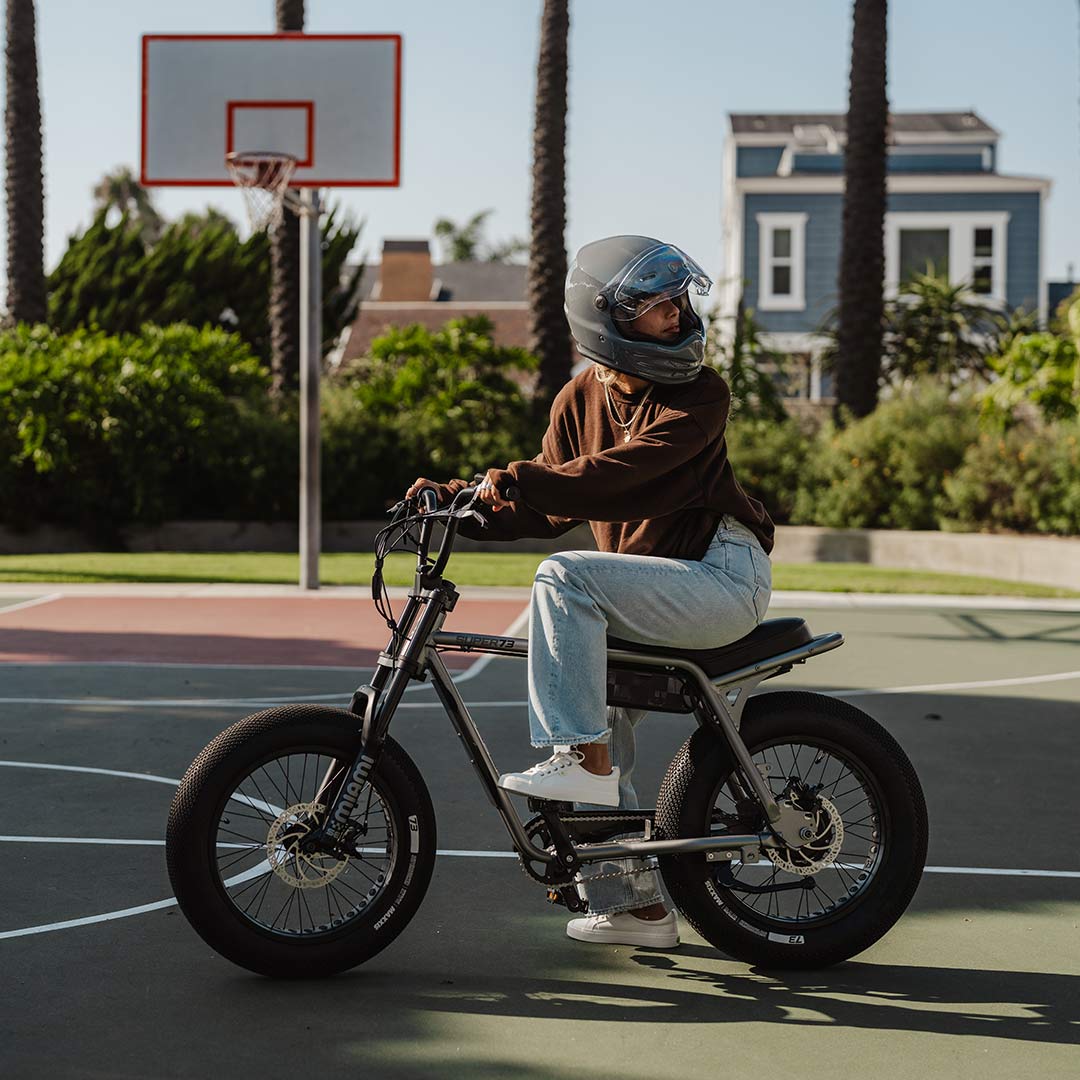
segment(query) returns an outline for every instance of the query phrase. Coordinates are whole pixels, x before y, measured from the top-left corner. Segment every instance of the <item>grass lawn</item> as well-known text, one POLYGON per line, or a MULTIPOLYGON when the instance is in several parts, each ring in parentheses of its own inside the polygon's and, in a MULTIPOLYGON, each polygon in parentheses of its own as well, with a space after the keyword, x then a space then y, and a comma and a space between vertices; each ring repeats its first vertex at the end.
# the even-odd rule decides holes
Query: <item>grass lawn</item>
MULTIPOLYGON (((298 577, 298 555, 289 553, 191 553, 149 552, 145 553, 85 553, 0 556, 0 582, 39 582, 43 584, 66 582, 215 582, 296 584, 298 577)), ((854 563, 817 563, 813 564, 774 564, 774 589, 882 593, 930 593, 1043 597, 1080 597, 1080 591, 962 575, 880 568, 854 563)), ((461 552, 452 557, 448 575, 457 585, 529 586, 543 553, 461 552)), ((374 567, 372 553, 330 553, 321 556, 320 579, 325 585, 367 585, 374 567)), ((388 585, 412 585, 415 556, 397 552, 386 561, 385 578, 388 585)))

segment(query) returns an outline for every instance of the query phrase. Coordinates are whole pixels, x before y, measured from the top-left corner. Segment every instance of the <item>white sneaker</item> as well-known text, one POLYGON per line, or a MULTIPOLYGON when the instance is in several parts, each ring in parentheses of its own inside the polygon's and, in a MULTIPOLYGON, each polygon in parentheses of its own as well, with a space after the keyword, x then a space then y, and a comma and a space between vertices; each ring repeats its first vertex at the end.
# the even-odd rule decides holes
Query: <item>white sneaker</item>
POLYGON ((570 920, 566 929, 567 935, 574 939, 589 942, 615 944, 623 944, 670 949, 679 945, 678 921, 674 911, 669 911, 662 920, 643 920, 627 912, 595 915, 570 920))
POLYGON ((609 775, 599 775, 588 772, 581 765, 585 755, 577 751, 557 750, 552 757, 522 772, 502 774, 498 781, 498 786, 509 791, 541 799, 588 803, 616 807, 619 802, 619 769, 614 767, 609 775))

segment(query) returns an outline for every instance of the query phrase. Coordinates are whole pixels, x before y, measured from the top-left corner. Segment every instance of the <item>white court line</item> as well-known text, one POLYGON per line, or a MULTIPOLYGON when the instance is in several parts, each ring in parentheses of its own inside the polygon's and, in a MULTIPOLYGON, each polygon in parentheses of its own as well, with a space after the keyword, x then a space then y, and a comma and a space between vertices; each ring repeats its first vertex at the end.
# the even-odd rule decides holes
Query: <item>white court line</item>
MULTIPOLYGON (((1044 877, 1066 879, 1080 879, 1080 871, 1012 868, 958 867, 952 866, 925 866, 923 872, 958 875, 1013 876, 1044 877)), ((164 846, 166 842, 161 840, 0 835, 0 842, 51 844, 137 846, 164 846)), ((438 849, 436 855, 444 857, 457 857, 514 859, 518 857, 516 852, 497 850, 438 849)), ((244 849, 262 846, 225 843, 219 843, 217 847, 244 849)))
MULTIPOLYGON (((139 699, 8 697, 0 698, 0 705, 32 704, 47 705, 127 707, 152 708, 230 708, 266 707, 278 704, 295 702, 340 701, 346 703, 351 700, 353 689, 341 693, 271 697, 225 698, 207 699, 139 699)), ((160 664, 132 662, 105 662, 88 664, 73 663, 38 665, 26 664, 20 666, 45 666, 204 667, 211 667, 232 670, 260 670, 259 665, 212 665, 160 664)), ((480 675, 492 660, 499 658, 497 654, 483 654, 460 674, 451 674, 454 684, 459 685, 480 675)), ((499 637, 513 637, 527 625, 529 612, 527 607, 499 637)), ((335 668, 271 666, 276 670, 337 670, 360 671, 352 668, 335 668)), ((420 683, 406 687, 405 693, 434 689, 432 683, 420 683)), ((424 708, 442 705, 440 701, 422 704, 400 703, 398 708, 424 708)), ((487 705, 518 706, 526 702, 501 702, 497 703, 473 703, 477 706, 487 705)), ((58 599, 60 593, 48 599, 58 599)), ((44 602, 42 598, 31 603, 44 602)))
POLYGON ((1080 678, 1080 671, 1072 671, 1040 675, 991 680, 937 684, 914 685, 901 687, 840 690, 831 691, 827 690, 815 691, 832 696, 857 696, 877 694, 911 693, 933 691, 988 688, 1002 686, 1034 684, 1058 681, 1066 681, 1080 678))
POLYGON ((9 606, 0 607, 0 615, 1 615, 52 602, 62 598, 62 593, 54 593, 20 602, 9 606))
MULTIPOLYGON (((75 919, 0 932, 0 939, 27 936, 84 926, 138 915, 175 906, 177 902, 175 898, 75 919)), ((1001 876, 1022 876, 1064 878, 1080 878, 1080 872, 1018 869, 942 867, 926 866, 924 872, 933 873, 1001 876)), ((438 850, 437 855, 444 856, 497 858, 518 858, 514 852, 451 850, 438 850)), ((230 886, 267 872, 268 865, 265 861, 224 883, 230 886)), ((22 839, 2 837, 1 839, 22 839)), ((164 842, 156 841, 151 843, 158 844, 164 842)))
POLYGON ((147 773, 140 773, 95 767, 78 766, 10 760, 0 760, 0 767, 5 767, 39 769, 85 773, 135 779, 166 784, 175 787, 179 786, 180 780, 147 773))
MULTIPOLYGON (((98 707, 164 708, 175 709, 191 708, 195 709, 214 708, 267 708, 284 703, 302 703, 320 701, 332 702, 336 700, 346 704, 352 698, 350 693, 342 695, 315 695, 296 698, 272 698, 250 699, 227 698, 219 699, 118 699, 96 698, 47 698, 25 697, 0 698, 0 704, 51 705, 98 707)), ((468 708, 491 707, 509 707, 526 706, 526 701, 508 701, 468 702, 468 708)), ((426 709, 443 707, 440 701, 428 702, 401 702, 397 709, 426 709)))
MULTIPOLYGON (((1022 876, 1070 879, 1080 879, 1080 871, 1015 868, 958 867, 953 866, 925 866, 923 872, 958 875, 1008 876, 1022 876)), ((0 842, 53 844, 135 846, 164 846, 167 841, 161 840, 0 835, 0 842)), ((515 851, 460 849, 438 849, 436 855, 445 857, 493 858, 514 859, 518 857, 515 851)), ((217 847, 242 849, 261 846, 226 843, 219 843, 217 847)))
MULTIPOLYGON (((28 697, 0 697, 0 704, 22 704, 148 708, 234 708, 265 707, 296 701, 344 701, 351 697, 351 691, 347 694, 320 695, 274 698, 163 699, 48 698, 28 697)), ((1002 679, 878 688, 823 689, 809 688, 810 692, 836 697, 846 697, 974 689, 1037 684, 1080 679, 1080 670, 1002 679)), ((467 702, 469 708, 492 707, 524 707, 529 703, 525 700, 467 702)), ((397 708, 442 708, 442 702, 402 703, 397 708)), ((462 677, 453 679, 456 685, 477 673, 471 667, 462 677)), ((430 689, 430 685, 422 684, 408 690, 430 689)), ((490 660, 494 654, 489 654, 482 659, 490 660)), ((778 692, 769 690, 761 694, 778 692)))

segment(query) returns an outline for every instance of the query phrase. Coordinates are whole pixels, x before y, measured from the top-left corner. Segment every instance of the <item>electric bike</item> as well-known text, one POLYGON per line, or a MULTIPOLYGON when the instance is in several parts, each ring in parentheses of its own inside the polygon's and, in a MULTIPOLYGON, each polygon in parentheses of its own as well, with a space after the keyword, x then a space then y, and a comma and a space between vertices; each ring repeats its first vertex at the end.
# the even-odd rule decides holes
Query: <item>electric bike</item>
POLYGON ((460 595, 444 574, 462 520, 485 521, 474 507, 478 487, 464 488, 441 510, 431 488, 398 504, 376 539, 372 597, 392 633, 370 682, 357 688, 347 709, 306 703, 269 708, 244 718, 213 739, 191 763, 172 803, 165 842, 169 875, 182 912, 207 944, 238 965, 271 977, 312 977, 340 972, 370 959, 403 932, 425 896, 436 857, 436 823, 427 787, 415 764, 388 731, 408 684, 429 679, 527 875, 572 913, 588 910, 578 871, 589 864, 614 863, 616 876, 658 869, 674 905, 701 936, 728 956, 765 967, 812 968, 832 965, 866 949, 896 924, 920 883, 929 828, 922 789, 910 761, 893 737, 869 715, 840 698, 804 691, 752 692, 761 684, 844 644, 840 632, 814 635, 801 617, 768 618, 744 638, 719 648, 691 650, 608 639, 607 701, 616 706, 693 715, 698 726, 670 761, 653 809, 574 811, 572 804, 529 798, 529 820, 520 818, 442 655, 459 652, 526 658, 527 639, 442 630, 460 595), (400 618, 395 618, 383 580, 384 559, 395 549, 416 553, 416 575, 400 618), (444 530, 436 555, 430 555, 435 528, 444 530))

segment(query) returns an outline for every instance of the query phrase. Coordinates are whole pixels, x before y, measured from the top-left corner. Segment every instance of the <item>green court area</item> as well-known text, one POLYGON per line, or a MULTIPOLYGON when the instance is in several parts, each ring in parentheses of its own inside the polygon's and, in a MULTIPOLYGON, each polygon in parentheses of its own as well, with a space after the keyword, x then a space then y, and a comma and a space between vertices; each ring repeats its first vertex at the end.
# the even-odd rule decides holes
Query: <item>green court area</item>
MULTIPOLYGON (((217 553, 151 552, 127 553, 105 552, 0 556, 0 582, 78 583, 138 582, 247 583, 294 584, 298 580, 299 564, 296 553, 239 552, 217 553)), ((1080 591, 973 576, 877 567, 859 563, 821 563, 805 564, 774 564, 773 590, 915 594, 989 595, 1063 598, 1080 597, 1080 591)), ((529 586, 545 553, 455 552, 452 577, 457 584, 465 586, 529 586)), ((367 585, 375 565, 372 552, 323 554, 320 564, 320 578, 324 585, 367 585)), ((413 584, 415 556, 401 551, 388 557, 384 573, 386 584, 402 586, 413 584)))

